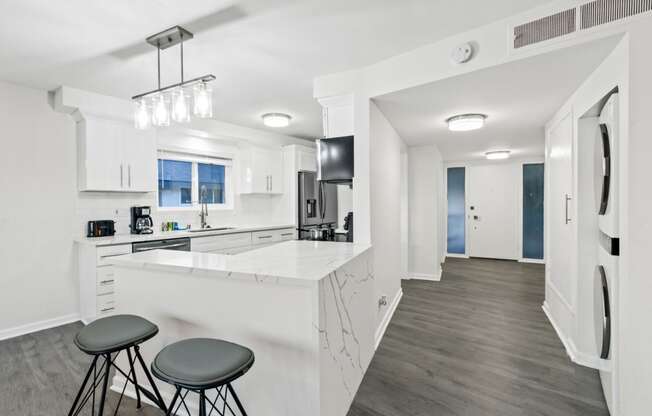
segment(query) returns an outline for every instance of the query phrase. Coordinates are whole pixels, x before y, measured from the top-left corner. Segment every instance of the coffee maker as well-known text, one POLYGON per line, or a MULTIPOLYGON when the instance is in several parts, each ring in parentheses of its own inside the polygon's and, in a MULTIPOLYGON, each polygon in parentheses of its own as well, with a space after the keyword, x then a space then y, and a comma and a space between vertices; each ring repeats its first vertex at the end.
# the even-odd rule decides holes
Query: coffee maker
POLYGON ((141 206, 139 207, 131 207, 131 224, 130 226, 132 234, 153 234, 153 221, 151 217, 151 208, 148 206, 141 206))

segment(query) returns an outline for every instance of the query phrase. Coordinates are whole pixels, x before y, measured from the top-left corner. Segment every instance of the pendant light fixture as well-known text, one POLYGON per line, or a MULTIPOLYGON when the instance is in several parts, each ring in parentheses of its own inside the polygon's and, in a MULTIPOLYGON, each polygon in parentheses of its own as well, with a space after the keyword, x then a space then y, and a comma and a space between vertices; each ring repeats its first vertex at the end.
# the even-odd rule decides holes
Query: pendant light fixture
POLYGON ((212 89, 208 83, 215 80, 215 76, 210 74, 189 80, 184 80, 184 63, 183 46, 184 42, 193 38, 194 34, 179 26, 175 26, 171 28, 147 38, 145 42, 157 48, 157 61, 158 89, 131 97, 134 102, 134 119, 135 127, 139 129, 146 129, 152 126, 161 127, 170 126, 171 120, 177 123, 186 123, 191 121, 191 108, 194 117, 209 118, 213 116, 212 99, 212 89), (180 44, 180 63, 181 79, 179 83, 161 87, 161 75, 160 58, 161 50, 180 44))

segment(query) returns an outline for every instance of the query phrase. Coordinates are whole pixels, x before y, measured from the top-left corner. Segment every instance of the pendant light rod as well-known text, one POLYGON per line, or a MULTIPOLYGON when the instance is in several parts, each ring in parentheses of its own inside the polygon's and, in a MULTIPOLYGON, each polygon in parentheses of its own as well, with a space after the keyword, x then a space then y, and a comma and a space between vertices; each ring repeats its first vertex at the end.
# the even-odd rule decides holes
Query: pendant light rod
POLYGON ((158 89, 161 89, 161 75, 160 56, 160 47, 157 47, 157 65, 158 83, 158 89))
POLYGON ((182 38, 180 45, 180 51, 181 71, 181 83, 185 82, 184 81, 184 63, 183 44, 183 34, 181 34, 181 40, 182 38))

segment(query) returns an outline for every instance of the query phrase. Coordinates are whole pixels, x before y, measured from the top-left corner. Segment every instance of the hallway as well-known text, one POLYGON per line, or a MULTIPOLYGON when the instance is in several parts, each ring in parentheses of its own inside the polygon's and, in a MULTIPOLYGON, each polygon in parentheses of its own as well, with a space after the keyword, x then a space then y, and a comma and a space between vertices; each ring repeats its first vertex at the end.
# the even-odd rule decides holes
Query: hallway
POLYGON ((348 416, 431 416, 462 415, 466 416, 513 415, 580 416, 608 415, 597 372, 572 363, 541 308, 544 297, 544 266, 493 260, 447 258, 441 282, 410 280, 402 282, 404 295, 355 398, 348 416))

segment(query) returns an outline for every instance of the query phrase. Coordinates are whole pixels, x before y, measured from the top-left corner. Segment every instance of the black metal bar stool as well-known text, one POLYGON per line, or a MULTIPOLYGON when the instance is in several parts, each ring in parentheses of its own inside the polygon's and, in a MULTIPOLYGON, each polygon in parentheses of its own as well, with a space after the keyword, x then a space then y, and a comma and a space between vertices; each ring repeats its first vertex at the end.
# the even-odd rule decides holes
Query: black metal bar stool
POLYGON ((130 381, 135 387, 137 399, 137 408, 141 408, 141 393, 163 410, 167 411, 165 404, 145 363, 139 351, 139 344, 152 338, 158 333, 158 326, 141 317, 133 315, 116 315, 95 320, 84 328, 76 335, 74 342, 80 350, 94 357, 68 415, 75 416, 79 414, 90 399, 93 415, 95 410, 95 391, 102 382, 99 404, 98 416, 103 416, 109 380, 109 374, 112 368, 124 376, 126 380, 114 413, 116 415, 124 394, 127 385, 130 381), (138 360, 154 391, 153 393, 138 384, 134 365, 138 360), (122 351, 126 351, 129 367, 128 373, 119 368, 115 363, 116 358, 122 351), (87 390, 86 387, 92 375, 93 380, 87 390))
POLYGON ((191 392, 197 393, 199 397, 199 416, 206 416, 215 411, 222 416, 226 416, 227 409, 231 415, 237 416, 229 402, 230 397, 242 416, 247 416, 242 404, 230 383, 246 373, 254 363, 254 353, 248 348, 227 341, 205 338, 195 338, 180 341, 169 345, 158 353, 151 365, 152 372, 157 378, 175 386, 176 391, 166 413, 168 415, 176 414, 182 404, 189 415, 191 413, 184 398, 191 392), (206 391, 215 389, 216 395, 214 399, 207 397, 206 391), (178 401, 177 409, 173 408, 178 401), (211 413, 206 413, 209 408, 211 413))

